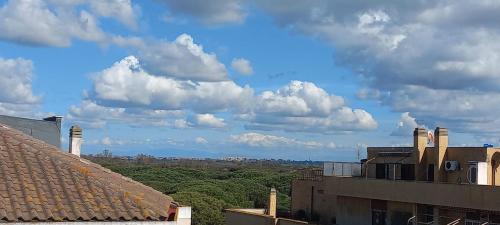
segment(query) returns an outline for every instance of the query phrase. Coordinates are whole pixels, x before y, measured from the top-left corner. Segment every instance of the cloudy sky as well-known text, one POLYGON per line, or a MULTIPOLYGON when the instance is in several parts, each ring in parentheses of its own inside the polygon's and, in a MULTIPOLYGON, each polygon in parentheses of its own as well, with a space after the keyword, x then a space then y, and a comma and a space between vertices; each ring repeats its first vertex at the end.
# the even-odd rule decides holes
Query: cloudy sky
MULTIPOLYGON (((166 0, 144 1, 122 0, 0 0, 0 114, 37 118, 53 115, 64 115, 64 131, 74 123, 84 127, 84 153, 97 153, 106 148, 119 155, 151 154, 166 156, 205 157, 240 156, 256 158, 272 158, 330 160, 350 160, 356 158, 356 150, 369 146, 403 146, 412 144, 411 131, 417 126, 432 128, 438 126, 450 128, 452 145, 499 144, 500 124, 497 108, 500 102, 500 1, 484 0, 396 1, 290 0, 288 4, 275 0, 166 0)), ((63 135, 64 149, 67 144, 67 131, 63 135)))

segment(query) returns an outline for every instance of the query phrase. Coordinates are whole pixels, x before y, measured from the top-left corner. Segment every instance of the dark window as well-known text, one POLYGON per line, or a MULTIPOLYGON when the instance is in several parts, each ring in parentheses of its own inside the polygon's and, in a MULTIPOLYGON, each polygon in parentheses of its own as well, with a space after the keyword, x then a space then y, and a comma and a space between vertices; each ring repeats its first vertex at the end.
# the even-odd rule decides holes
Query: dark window
POLYGON ((398 224, 404 225, 402 224, 407 224, 409 219, 413 216, 413 214, 408 212, 403 212, 393 211, 391 214, 391 224, 398 224))
POLYGON ((433 182, 434 180, 434 164, 430 164, 428 165, 427 174, 427 181, 429 181, 433 182))
POLYGON ((386 176, 386 164, 376 164, 376 179, 384 179, 388 178, 386 176))
POLYGON ((466 219, 478 221, 481 219, 480 214, 480 212, 478 211, 474 211, 470 212, 466 212, 466 219))
POLYGON ((373 210, 372 213, 372 225, 386 225, 386 212, 384 211, 377 210, 373 210))
POLYGON ((420 222, 429 223, 433 221, 434 219, 434 210, 433 206, 429 205, 418 205, 417 208, 418 221, 420 222))
POLYGON ((402 164, 401 167, 401 179, 404 180, 415 180, 415 165, 413 164, 402 164))
POLYGON ((473 166, 474 167, 470 167, 469 172, 469 180, 470 178, 469 182, 473 184, 476 184, 477 182, 477 167, 473 166))

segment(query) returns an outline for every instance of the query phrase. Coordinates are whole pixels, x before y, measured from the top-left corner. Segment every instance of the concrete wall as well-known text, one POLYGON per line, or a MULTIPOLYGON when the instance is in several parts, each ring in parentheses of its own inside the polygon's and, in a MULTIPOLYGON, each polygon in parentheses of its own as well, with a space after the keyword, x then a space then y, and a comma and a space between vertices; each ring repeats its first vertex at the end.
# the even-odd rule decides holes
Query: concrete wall
POLYGON ((59 148, 61 147, 60 136, 61 138, 61 123, 56 121, 37 120, 31 119, 22 118, 6 116, 0 115, 0 123, 8 126, 14 129, 21 131, 26 134, 34 137, 47 143, 55 146, 59 148))
MULTIPOLYGON (((356 198, 339 196, 337 200, 339 204, 337 215, 337 224, 342 225, 364 225, 371 224, 371 204, 369 199, 356 198)), ((324 222, 319 224, 325 224, 324 222)))
POLYGON ((310 224, 310 223, 302 221, 293 220, 287 219, 279 218, 277 224, 278 225, 301 225, 310 224))
POLYGON ((414 215, 415 205, 410 203, 398 202, 388 201, 387 204, 387 224, 390 225, 394 225, 407 224, 408 219, 412 217, 414 215))
POLYGON ((227 210, 226 209, 225 214, 226 225, 275 225, 276 223, 276 219, 267 215, 257 214, 235 210, 227 210))
POLYGON ((297 216, 302 210, 304 212, 306 217, 311 218, 311 209, 313 208, 311 202, 312 198, 312 187, 318 187, 320 183, 319 181, 305 180, 295 180, 292 182, 291 213, 297 216))
POLYGON ((306 225, 313 224, 303 221, 295 220, 283 218, 274 218, 270 216, 265 214, 255 213, 251 210, 247 209, 229 209, 225 211, 225 215, 226 225, 306 225))

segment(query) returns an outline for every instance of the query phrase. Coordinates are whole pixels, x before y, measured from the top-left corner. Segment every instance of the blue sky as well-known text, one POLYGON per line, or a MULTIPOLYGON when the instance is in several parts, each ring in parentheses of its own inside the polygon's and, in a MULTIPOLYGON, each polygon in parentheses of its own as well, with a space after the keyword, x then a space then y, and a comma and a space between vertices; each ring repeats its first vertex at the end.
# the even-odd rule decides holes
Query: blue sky
POLYGON ((83 153, 99 153, 106 148, 119 155, 149 154, 165 156, 200 157, 241 156, 255 158, 271 158, 329 160, 352 160, 356 158, 356 149, 363 149, 367 146, 403 146, 412 144, 412 130, 417 126, 432 129, 437 126, 449 127, 452 145, 481 145, 485 143, 499 144, 500 121, 494 112, 499 98, 500 70, 496 63, 500 46, 495 40, 500 36, 499 29, 492 22, 499 14, 500 5, 489 1, 437 1, 433 3, 380 1, 367 3, 363 1, 295 1, 287 6, 277 1, 243 0, 219 0, 211 2, 199 0, 115 1, 79 0, 14 1, 2 0, 0 8, 0 113, 35 118, 56 114, 64 116, 64 130, 77 123, 84 128, 85 143, 83 153))

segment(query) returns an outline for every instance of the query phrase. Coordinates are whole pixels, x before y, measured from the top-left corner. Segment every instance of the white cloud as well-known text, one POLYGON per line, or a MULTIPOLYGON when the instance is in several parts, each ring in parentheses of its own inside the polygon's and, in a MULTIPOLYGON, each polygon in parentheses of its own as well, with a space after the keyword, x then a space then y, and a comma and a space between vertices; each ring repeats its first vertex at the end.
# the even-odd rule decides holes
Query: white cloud
POLYGON ((108 137, 106 137, 102 139, 101 142, 102 144, 107 146, 112 145, 112 142, 110 138, 108 137))
POLYGON ((36 114, 41 102, 41 96, 35 95, 32 90, 33 74, 33 65, 32 61, 20 58, 14 59, 8 59, 0 58, 0 114, 6 115, 25 116, 32 116, 36 114))
POLYGON ((224 119, 215 117, 213 114, 198 114, 194 117, 194 121, 193 122, 195 126, 205 127, 214 128, 221 128, 226 127, 226 122, 225 124, 224 119))
POLYGON ((0 102, 6 103, 23 104, 34 104, 40 102, 40 97, 34 95, 32 91, 33 69, 33 64, 30 60, 26 60, 21 58, 13 59, 6 59, 0 58, 0 102))
POLYGON ((208 53, 204 51, 203 46, 196 44, 191 36, 187 34, 181 34, 172 42, 164 40, 150 40, 146 41, 140 38, 132 38, 114 37, 113 42, 120 46, 130 47, 137 51, 137 56, 140 60, 143 68, 148 72, 157 76, 169 77, 177 79, 197 81, 216 82, 229 80, 227 71, 225 65, 218 61, 217 56, 213 53, 208 53))
POLYGON ((409 113, 410 112, 405 112, 401 114, 401 115, 396 128, 391 134, 393 136, 412 136, 413 134, 414 129, 418 127, 422 127, 424 126, 418 124, 415 118, 412 117, 409 113))
POLYGON ((94 0, 89 1, 91 8, 93 12, 100 16, 115 18, 122 23, 126 25, 131 28, 137 28, 137 24, 136 20, 138 8, 132 4, 131 0, 114 0, 110 1, 94 0))
POLYGON ((254 71, 249 60, 242 58, 236 58, 232 60, 231 66, 239 73, 243 75, 252 75, 254 71))
POLYGON ((295 2, 295 4, 283 5, 278 2, 256 0, 256 6, 271 15, 278 25, 297 32, 322 39, 334 46, 336 63, 349 67, 362 78, 362 84, 368 88, 357 94, 365 99, 373 99, 399 112, 410 112, 414 116, 429 123, 445 125, 452 129, 464 132, 497 132, 494 111, 490 109, 495 103, 495 98, 500 92, 500 68, 497 62, 500 57, 500 44, 496 41, 500 36, 500 29, 496 23, 500 18, 500 2, 487 0, 427 1, 355 1, 327 0, 295 2), (489 113, 482 109, 486 103, 490 108, 489 113), (480 110, 481 119, 474 109, 480 110))
POLYGON ((190 126, 188 122, 186 121, 188 120, 182 119, 178 119, 174 121, 174 128, 180 129, 184 129, 189 127, 190 126))
POLYGON ((325 133, 376 129, 377 123, 369 113, 361 109, 353 109, 346 106, 343 97, 329 94, 324 90, 309 82, 294 81, 274 92, 268 90, 255 97, 253 91, 249 86, 241 87, 231 81, 209 82, 193 82, 153 75, 143 70, 137 58, 133 56, 129 56, 109 68, 95 74, 93 89, 90 93, 90 99, 99 105, 109 108, 120 108, 125 109, 134 108, 146 110, 182 110, 195 113, 194 117, 188 120, 182 119, 168 123, 177 128, 202 127, 222 128, 227 126, 225 120, 214 117, 213 112, 230 112, 238 118, 247 122, 246 129, 299 131, 325 133))
POLYGON ((352 109, 346 106, 343 98, 339 96, 331 95, 311 82, 291 81, 290 83, 274 92, 270 91, 266 91, 260 94, 257 98, 254 110, 251 115, 244 115, 242 119, 249 120, 251 123, 245 127, 249 129, 300 131, 326 133, 342 131, 368 130, 377 128, 377 123, 369 113, 361 109, 352 109))
POLYGON ((196 18, 202 23, 208 25, 217 25, 231 23, 242 23, 245 19, 247 15, 242 5, 242 1, 236 0, 213 0, 209 2, 201 0, 185 0, 181 1, 173 0, 163 0, 169 7, 169 8, 173 14, 185 14, 196 18))
POLYGON ((206 145, 204 144, 208 144, 208 142, 205 138, 201 137, 197 137, 195 140, 196 143, 206 145))
POLYGON ((109 122, 125 123, 135 127, 150 126, 156 126, 160 127, 165 126, 175 126, 175 118, 184 116, 183 111, 153 110, 126 108, 118 108, 101 106, 90 100, 84 100, 78 106, 72 105, 69 109, 65 119, 79 124, 89 128, 102 128, 109 122))
POLYGON ((237 135, 231 135, 230 140, 235 143, 245 145, 251 147, 258 148, 256 147, 265 148, 296 148, 319 149, 332 149, 336 147, 333 142, 327 143, 323 143, 315 141, 303 141, 284 137, 280 136, 271 135, 267 135, 259 133, 255 133, 245 133, 237 135))
POLYGON ((143 70, 137 58, 130 56, 116 63, 111 67, 95 75, 92 97, 102 105, 116 107, 141 107, 150 109, 173 110, 183 110, 188 109, 198 112, 218 111, 245 107, 244 104, 248 102, 247 98, 251 98, 253 94, 253 90, 248 87, 241 87, 231 81, 213 82, 200 82, 184 81, 152 75, 143 70))
POLYGON ((129 0, 102 1, 98 0, 74 1, 66 1, 52 0, 48 1, 36 0, 8 0, 0 9, 0 39, 23 44, 42 46, 48 46, 65 47, 70 46, 73 39, 78 39, 87 41, 106 42, 109 36, 99 27, 99 17, 108 17, 115 18, 125 24, 132 27, 136 26, 134 11, 129 0), (80 6, 89 6, 89 9, 80 6))

